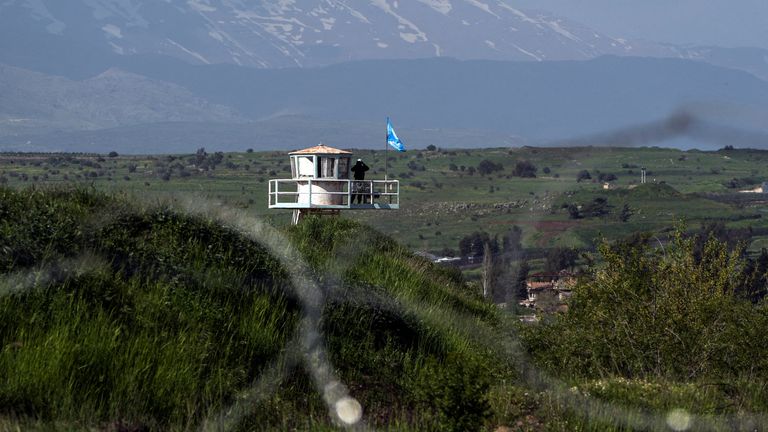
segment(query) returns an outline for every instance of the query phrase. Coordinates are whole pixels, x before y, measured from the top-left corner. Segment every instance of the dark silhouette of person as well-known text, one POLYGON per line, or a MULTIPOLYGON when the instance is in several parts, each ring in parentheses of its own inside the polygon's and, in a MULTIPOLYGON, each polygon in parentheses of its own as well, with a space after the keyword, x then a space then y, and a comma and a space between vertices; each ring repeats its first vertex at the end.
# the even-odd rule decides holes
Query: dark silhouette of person
MULTIPOLYGON (((350 169, 354 174, 354 180, 365 180, 365 172, 369 170, 369 167, 361 160, 363 159, 358 159, 355 165, 350 169)), ((360 204, 364 197, 366 186, 362 181, 357 181, 353 183, 353 193, 350 204, 354 202, 355 198, 357 198, 357 203, 360 204)))

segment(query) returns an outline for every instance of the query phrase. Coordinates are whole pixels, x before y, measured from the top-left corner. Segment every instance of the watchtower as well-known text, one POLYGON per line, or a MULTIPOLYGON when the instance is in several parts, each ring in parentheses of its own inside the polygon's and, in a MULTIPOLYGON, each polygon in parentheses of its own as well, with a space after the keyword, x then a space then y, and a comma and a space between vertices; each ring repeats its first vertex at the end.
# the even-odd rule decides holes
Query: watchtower
POLYGON ((269 184, 269 209, 293 209, 292 223, 296 224, 307 214, 319 214, 338 215, 341 210, 390 210, 399 208, 399 180, 351 180, 350 175, 352 153, 320 144, 320 145, 289 153, 292 179, 270 179, 269 184), (354 198, 359 202, 353 203, 354 198))

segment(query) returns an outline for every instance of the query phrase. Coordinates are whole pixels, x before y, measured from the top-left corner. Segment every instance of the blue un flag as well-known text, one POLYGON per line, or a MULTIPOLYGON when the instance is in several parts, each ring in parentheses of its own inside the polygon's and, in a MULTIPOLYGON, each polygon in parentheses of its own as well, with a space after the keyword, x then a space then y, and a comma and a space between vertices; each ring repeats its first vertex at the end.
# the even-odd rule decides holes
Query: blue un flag
POLYGON ((390 121, 389 117, 387 117, 387 143, 394 148, 399 151, 403 152, 406 150, 402 141, 398 137, 390 121))

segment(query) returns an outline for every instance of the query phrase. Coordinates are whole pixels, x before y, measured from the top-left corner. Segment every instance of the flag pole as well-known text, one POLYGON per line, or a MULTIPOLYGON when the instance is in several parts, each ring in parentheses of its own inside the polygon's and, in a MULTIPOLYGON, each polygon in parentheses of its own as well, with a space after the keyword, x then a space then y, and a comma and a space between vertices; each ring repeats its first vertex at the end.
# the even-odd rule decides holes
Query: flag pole
MULTIPOLYGON (((385 135, 385 156, 384 154, 385 162, 385 189, 386 187, 386 182, 388 179, 388 150, 389 146, 388 141, 389 136, 388 129, 385 135)), ((387 128, 389 124, 389 119, 387 116, 387 128)))

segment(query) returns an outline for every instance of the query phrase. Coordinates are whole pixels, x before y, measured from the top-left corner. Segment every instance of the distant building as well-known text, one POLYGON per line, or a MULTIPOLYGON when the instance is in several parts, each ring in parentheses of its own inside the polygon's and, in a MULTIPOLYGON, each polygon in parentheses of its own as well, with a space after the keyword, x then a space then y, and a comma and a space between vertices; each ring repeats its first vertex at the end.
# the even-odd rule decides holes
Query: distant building
POLYGON ((447 265, 452 265, 460 263, 463 260, 459 257, 442 257, 435 260, 434 261, 435 263, 447 265))
MULTIPOLYGON (((571 296, 576 283, 576 279, 574 274, 564 270, 557 273, 537 273, 530 275, 526 282, 527 298, 519 303, 522 306, 530 308, 535 307, 538 300, 542 293, 550 292, 556 297, 559 302, 565 303, 571 296)), ((558 309, 567 311, 567 307, 563 308, 558 309)))

